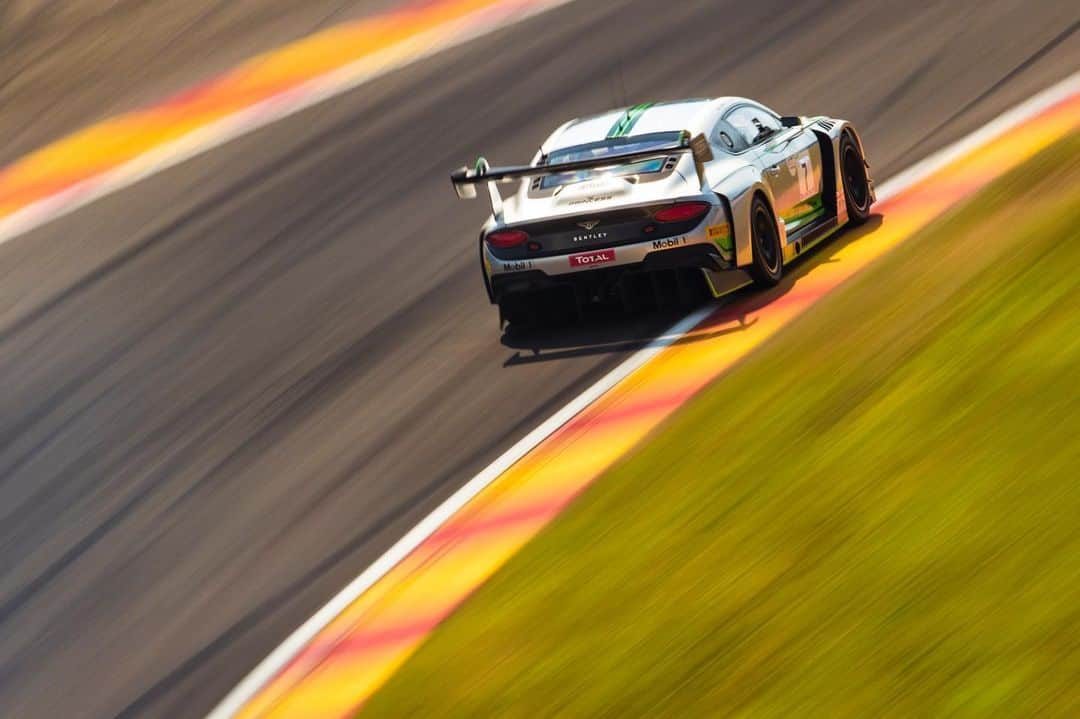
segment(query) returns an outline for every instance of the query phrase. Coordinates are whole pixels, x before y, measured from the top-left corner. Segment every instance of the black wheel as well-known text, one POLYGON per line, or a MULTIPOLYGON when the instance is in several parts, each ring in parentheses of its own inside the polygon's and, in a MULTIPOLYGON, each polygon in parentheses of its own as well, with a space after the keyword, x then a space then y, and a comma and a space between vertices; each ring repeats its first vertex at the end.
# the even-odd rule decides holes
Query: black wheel
POLYGON ((850 222, 854 225, 862 224, 869 216, 871 203, 869 183, 864 158, 858 145, 850 132, 845 132, 841 138, 840 149, 840 156, 845 198, 850 222))
POLYGON ((751 210, 752 252, 753 259, 749 271, 755 283, 763 287, 774 287, 781 279, 783 272, 783 256, 776 222, 773 213, 763 198, 757 195, 753 202, 751 210))

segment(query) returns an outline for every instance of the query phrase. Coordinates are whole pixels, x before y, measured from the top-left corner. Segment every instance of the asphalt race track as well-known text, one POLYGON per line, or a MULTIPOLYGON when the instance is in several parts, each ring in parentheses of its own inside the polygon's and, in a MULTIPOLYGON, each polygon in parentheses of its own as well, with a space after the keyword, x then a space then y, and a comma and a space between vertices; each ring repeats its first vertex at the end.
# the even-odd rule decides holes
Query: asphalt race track
POLYGON ((289 633, 449 493, 673 318, 651 317, 502 342, 476 266, 476 234, 487 205, 456 201, 447 173, 482 152, 495 162, 525 162, 548 132, 567 118, 627 102, 725 94, 753 95, 783 112, 848 116, 862 128, 876 176, 882 180, 1080 67, 1075 7, 1057 2, 914 3, 810 2, 578 2, 416 65, 159 175, 0 248, 0 717, 201 716, 289 633))

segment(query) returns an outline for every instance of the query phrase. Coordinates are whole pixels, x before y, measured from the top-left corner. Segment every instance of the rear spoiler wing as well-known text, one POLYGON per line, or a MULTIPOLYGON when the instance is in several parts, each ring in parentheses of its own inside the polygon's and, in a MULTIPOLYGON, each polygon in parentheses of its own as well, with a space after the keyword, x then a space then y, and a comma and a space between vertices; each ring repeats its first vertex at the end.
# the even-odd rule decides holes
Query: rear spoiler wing
POLYGON ((701 134, 691 138, 689 133, 684 131, 679 142, 655 148, 595 158, 548 165, 533 165, 498 167, 491 167, 484 158, 478 159, 474 168, 462 167, 451 174, 451 180, 458 197, 462 199, 473 199, 477 196, 476 185, 487 184, 491 199, 492 213, 497 216, 502 214, 502 197, 497 188, 498 183, 507 183, 526 178, 551 176, 580 171, 613 167, 631 162, 670 156, 674 154, 692 154, 702 190, 709 190, 705 175, 704 164, 713 160, 713 153, 705 136, 701 134))

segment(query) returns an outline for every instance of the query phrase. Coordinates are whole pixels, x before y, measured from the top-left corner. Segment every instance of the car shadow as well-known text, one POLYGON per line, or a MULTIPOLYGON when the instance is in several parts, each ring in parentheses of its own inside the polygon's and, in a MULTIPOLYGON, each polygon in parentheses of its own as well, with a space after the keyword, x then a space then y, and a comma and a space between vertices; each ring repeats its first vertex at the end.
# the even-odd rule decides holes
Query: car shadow
MULTIPOLYGON (((606 354, 630 353, 647 347, 668 329, 687 315, 683 312, 653 312, 631 316, 610 317, 605 321, 597 317, 574 327, 536 328, 505 332, 502 339, 503 345, 516 350, 502 365, 508 367, 606 354)), ((729 327, 706 333, 697 333, 675 339, 672 344, 708 339, 740 331, 757 320, 752 320, 744 326, 729 327)), ((720 307, 722 301, 713 301, 720 307)))
MULTIPOLYGON (((688 311, 657 311, 629 314, 617 308, 608 308, 592 314, 582 321, 562 326, 534 327, 506 327, 500 342, 513 352, 503 363, 504 368, 607 354, 623 354, 646 348, 664 332, 687 315, 688 311)), ((695 332, 678 337, 670 344, 677 345, 708 340, 744 331, 758 322, 752 315, 782 298, 798 286, 799 282, 817 266, 837 262, 836 255, 846 247, 877 231, 883 223, 882 215, 874 214, 860 227, 843 229, 823 244, 813 249, 789 264, 787 274, 780 284, 764 292, 750 285, 709 303, 716 308, 697 328, 695 332)))

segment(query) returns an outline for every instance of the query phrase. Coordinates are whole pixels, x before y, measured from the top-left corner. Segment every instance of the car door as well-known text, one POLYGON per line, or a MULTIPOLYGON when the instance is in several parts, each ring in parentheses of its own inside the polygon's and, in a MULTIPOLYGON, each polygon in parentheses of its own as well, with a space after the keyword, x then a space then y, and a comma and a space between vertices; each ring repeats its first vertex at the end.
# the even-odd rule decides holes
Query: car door
POLYGON ((810 226, 824 215, 825 211, 822 199, 822 176, 823 166, 820 146, 813 132, 801 127, 787 128, 775 141, 767 141, 762 150, 768 176, 781 177, 789 184, 789 198, 781 215, 790 236, 810 226))
POLYGON ((747 103, 734 108, 725 115, 724 120, 740 134, 743 140, 756 154, 756 159, 763 171, 763 177, 773 193, 776 212, 785 225, 789 235, 807 226, 823 214, 821 198, 822 161, 820 147, 813 133, 800 126, 785 128, 775 114, 757 104, 747 103))

